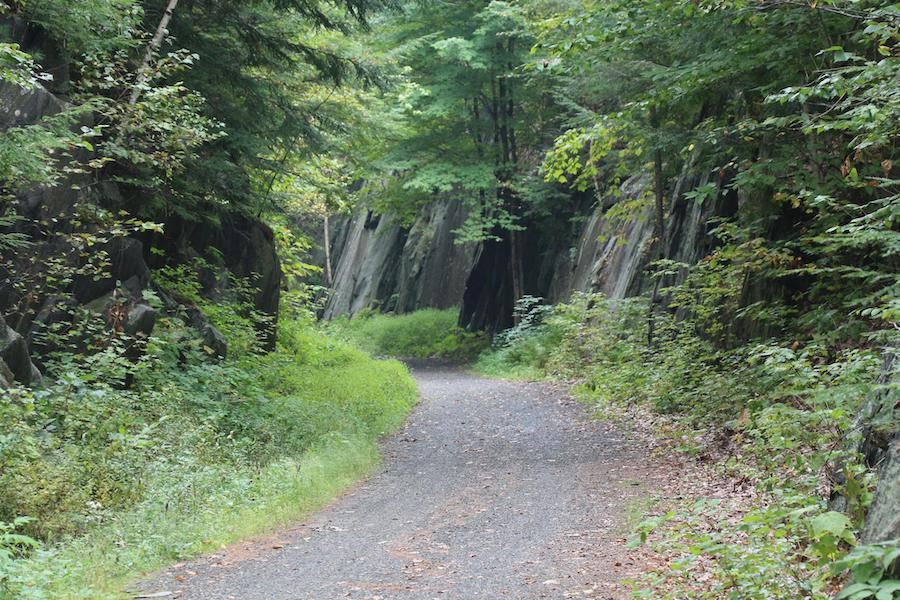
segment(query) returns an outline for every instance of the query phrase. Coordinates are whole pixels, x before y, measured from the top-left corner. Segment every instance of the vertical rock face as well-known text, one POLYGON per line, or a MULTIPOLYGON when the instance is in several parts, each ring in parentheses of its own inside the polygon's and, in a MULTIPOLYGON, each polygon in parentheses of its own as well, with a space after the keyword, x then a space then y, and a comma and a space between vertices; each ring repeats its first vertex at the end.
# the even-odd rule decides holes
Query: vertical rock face
MULTIPOLYGON (((66 108, 66 104, 41 86, 26 90, 16 85, 6 82, 0 82, 0 130, 4 131, 16 127, 31 125, 46 117, 57 115, 66 108)), ((72 208, 83 194, 77 188, 86 188, 91 179, 85 174, 70 174, 66 184, 52 186, 42 185, 16 191, 16 198, 19 204, 21 213, 33 218, 48 219, 71 214, 72 208)))
MULTIPOLYGON (((583 227, 576 243, 567 254, 559 256, 555 276, 546 296, 553 303, 567 300, 573 292, 600 292, 611 298, 623 298, 641 292, 642 276, 653 232, 652 213, 648 205, 636 218, 625 221, 611 220, 606 216, 611 203, 604 203, 593 210, 583 227)), ((621 200, 637 200, 650 189, 650 178, 643 174, 628 179, 621 187, 621 200)))
POLYGON ((458 202, 433 204, 423 209, 409 231, 403 249, 398 277, 398 293, 396 310, 403 312, 412 311, 419 307, 450 308, 459 304, 467 277, 472 268, 478 248, 476 244, 457 244, 455 232, 467 219, 467 210, 458 202))
POLYGON ((346 218, 336 220, 333 233, 334 284, 324 314, 325 318, 355 314, 367 308, 378 308, 385 311, 407 312, 426 307, 447 308, 459 305, 467 277, 471 270, 477 248, 475 244, 461 245, 456 243, 454 232, 466 220, 466 211, 459 202, 433 203, 422 209, 410 228, 403 227, 394 214, 376 215, 372 210, 361 210, 346 218))
POLYGON ((471 331, 481 330, 493 333, 513 325, 512 314, 514 303, 510 263, 509 243, 505 240, 488 240, 479 245, 474 264, 465 284, 461 304, 460 325, 471 331))
MULTIPOLYGON (((64 261, 75 269, 80 253, 61 236, 50 238, 34 230, 29 221, 53 222, 53 234, 72 232, 71 218, 78 204, 104 205, 112 199, 115 205, 127 205, 127 190, 113 183, 93 181, 97 173, 68 173, 53 185, 35 185, 15 191, 17 212, 26 220, 11 227, 15 232, 35 236, 26 252, 3 257, 6 267, 0 268, 0 310, 7 315, 9 330, 20 337, 9 339, 8 349, 17 349, 6 366, 20 383, 28 383, 40 378, 39 373, 30 379, 25 373, 19 349, 34 350, 35 330, 50 321, 70 319, 63 298, 47 297, 35 290, 22 291, 15 283, 25 272, 39 280, 48 263, 64 261)), ((274 328, 278 313, 281 271, 272 230, 261 221, 238 215, 224 215, 221 226, 189 224, 174 221, 167 223, 165 233, 154 243, 182 259, 197 255, 213 246, 221 255, 218 280, 228 272, 250 279, 258 290, 255 300, 256 308, 274 318, 264 333, 270 349, 275 345, 274 328), (180 251, 192 247, 191 253, 180 251)), ((0 18, 0 24, 10 26, 24 49, 37 49, 45 59, 44 67, 56 75, 49 87, 39 86, 25 90, 13 84, 0 82, 0 131, 36 124, 65 110, 67 106, 64 95, 68 84, 66 61, 54 59, 56 50, 54 42, 15 19, 0 18)), ((149 247, 134 237, 120 237, 95 247, 93 251, 105 253, 109 266, 106 276, 76 275, 69 289, 62 291, 79 304, 87 305, 106 296, 121 283, 139 305, 141 292, 150 285, 149 247)), ((155 322, 144 309, 140 319, 132 323, 136 329, 147 335, 155 322)), ((60 160, 87 159, 89 153, 84 149, 83 154, 60 160)))
POLYGON ((325 318, 356 314, 364 309, 377 307, 390 310, 390 299, 397 287, 397 279, 406 233, 393 214, 377 216, 370 210, 363 210, 335 225, 337 230, 334 236, 334 280, 331 293, 324 314, 325 318))
POLYGON ((6 324, 2 317, 0 317, 0 366, 0 375, 7 386, 15 381, 25 385, 35 385, 41 381, 41 374, 31 360, 26 340, 19 334, 6 324))
POLYGON ((201 256, 210 263, 211 271, 199 274, 205 295, 218 299, 228 286, 228 273, 248 281, 255 289, 254 304, 257 310, 273 317, 273 321, 262 332, 266 347, 273 350, 275 346, 275 322, 278 316, 282 274, 281 262, 277 253, 273 231, 269 226, 259 220, 239 215, 228 215, 221 225, 216 225, 171 218, 165 225, 165 239, 155 240, 156 244, 166 249, 166 253, 180 261, 188 262, 192 259, 201 256))
POLYGON ((897 506, 900 495, 900 433, 888 426, 894 420, 894 412, 900 400, 900 352, 895 348, 887 351, 878 381, 878 385, 863 404, 857 415, 856 428, 863 436, 858 450, 866 457, 867 464, 878 469, 878 484, 875 496, 867 514, 861 541, 865 543, 878 543, 900 538, 900 511, 897 506))
POLYGON ((879 470, 879 481, 873 502, 867 514, 862 539, 865 543, 880 543, 900 538, 900 510, 898 510, 898 499, 900 499, 900 435, 895 435, 885 450, 885 459, 879 470))
MULTIPOLYGON (((386 311, 409 312, 420 308, 461 306, 460 324, 468 328, 495 331, 511 325, 513 299, 508 235, 501 240, 460 246, 453 242, 453 233, 465 220, 466 212, 460 203, 436 202, 423 208, 410 228, 401 227, 393 215, 378 216, 366 209, 336 223, 333 234, 332 255, 336 264, 333 290, 324 314, 325 318, 355 314, 369 307, 386 311)), ((574 292, 599 292, 615 299, 638 295, 650 286, 646 273, 653 238, 652 181, 647 174, 636 175, 624 182, 616 192, 574 218, 571 241, 549 238, 531 230, 518 234, 525 268, 524 293, 545 298, 554 303, 568 300, 574 292), (645 199, 634 203, 637 214, 614 217, 610 210, 616 203, 645 199)), ((712 247, 707 224, 711 217, 733 214, 737 200, 722 193, 701 201, 689 199, 683 193, 708 182, 706 177, 687 173, 676 181, 666 215, 664 257, 689 264, 699 261, 712 247)))

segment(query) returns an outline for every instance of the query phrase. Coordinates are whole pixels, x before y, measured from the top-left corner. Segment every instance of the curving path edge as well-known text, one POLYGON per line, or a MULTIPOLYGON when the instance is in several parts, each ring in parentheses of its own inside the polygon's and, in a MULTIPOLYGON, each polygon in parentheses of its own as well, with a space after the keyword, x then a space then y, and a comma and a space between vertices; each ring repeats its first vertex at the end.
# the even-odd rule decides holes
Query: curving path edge
POLYGON ((402 430, 384 443, 384 464, 374 475, 301 525, 268 537, 238 545, 193 562, 173 567, 140 586, 145 597, 168 597, 188 600, 475 599, 585 598, 616 599, 631 597, 623 581, 640 569, 628 560, 625 548, 625 519, 635 502, 648 495, 645 457, 602 423, 589 419, 561 385, 488 380, 455 367, 421 365, 412 368, 423 398, 402 430))

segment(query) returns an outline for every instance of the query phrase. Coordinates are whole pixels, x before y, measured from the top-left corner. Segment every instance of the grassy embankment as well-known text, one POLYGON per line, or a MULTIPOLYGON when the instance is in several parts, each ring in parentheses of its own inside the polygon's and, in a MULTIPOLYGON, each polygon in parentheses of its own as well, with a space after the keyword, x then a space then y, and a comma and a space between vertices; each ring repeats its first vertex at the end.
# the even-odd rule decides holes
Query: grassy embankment
POLYGON ((424 309, 403 315, 383 314, 372 312, 359 314, 352 318, 342 317, 329 322, 323 327, 329 336, 349 343, 376 356, 388 356, 404 358, 439 358, 459 362, 470 362, 489 346, 489 342, 484 334, 468 333, 457 326, 459 309, 424 309))
POLYGON ((125 364, 111 346, 89 357, 62 356, 49 373, 56 381, 42 390, 8 390, 0 411, 4 431, 0 439, 0 523, 27 514, 14 528, 25 538, 0 529, 0 599, 118 598, 124 585, 135 575, 292 522, 327 502, 372 469, 379 459, 376 440, 400 425, 418 396, 408 370, 397 361, 376 361, 363 352, 325 337, 307 322, 282 323, 277 352, 266 354, 247 352, 219 364, 203 358, 203 348, 186 346, 183 329, 163 321, 147 344, 145 357, 136 365, 125 364), (121 386, 123 368, 135 378, 130 387, 121 386))

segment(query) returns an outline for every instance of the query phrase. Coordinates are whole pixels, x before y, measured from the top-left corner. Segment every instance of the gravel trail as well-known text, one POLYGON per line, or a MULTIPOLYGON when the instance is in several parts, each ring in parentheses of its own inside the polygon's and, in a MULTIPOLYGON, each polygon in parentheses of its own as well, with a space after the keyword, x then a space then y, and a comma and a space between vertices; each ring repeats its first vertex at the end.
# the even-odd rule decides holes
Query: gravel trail
POLYGON ((194 562, 175 566, 140 587, 148 594, 170 591, 170 597, 193 600, 468 599, 590 598, 601 599, 628 598, 627 588, 619 582, 639 569, 626 558, 623 522, 633 500, 647 496, 646 465, 641 452, 586 415, 561 386, 489 380, 452 367, 423 366, 412 369, 423 396, 404 429, 384 443, 384 465, 376 474, 301 525, 265 538, 240 544, 194 562))

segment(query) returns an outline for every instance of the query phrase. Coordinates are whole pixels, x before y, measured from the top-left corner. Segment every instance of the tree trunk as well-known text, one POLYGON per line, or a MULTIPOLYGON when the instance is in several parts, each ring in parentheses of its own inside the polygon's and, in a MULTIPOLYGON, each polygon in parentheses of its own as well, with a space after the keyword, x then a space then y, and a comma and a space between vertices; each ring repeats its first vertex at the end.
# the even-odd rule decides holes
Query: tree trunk
POLYGON ((331 254, 330 229, 330 219, 327 212, 324 218, 324 241, 325 263, 325 281, 326 287, 331 288, 334 282, 333 277, 331 254))
POLYGON ((477 156, 480 160, 484 158, 484 153, 482 141, 479 133, 479 129, 481 122, 481 114, 479 108, 479 100, 477 96, 472 98, 472 114, 473 118, 472 135, 473 142, 475 147, 477 156))
MULTIPOLYGON (((654 263, 664 257, 664 204, 665 186, 663 168, 663 157, 659 139, 655 140, 654 161, 654 238, 653 242, 655 249, 652 254, 654 263)), ((653 346, 655 339, 655 319, 660 297, 661 278, 657 277, 654 286, 648 312, 648 345, 653 346)), ((658 134, 659 127, 658 115, 655 108, 651 108, 650 117, 651 125, 658 134)))
POLYGON ((170 0, 163 14, 155 34, 147 48, 143 59, 139 69, 129 102, 130 105, 135 105, 140 97, 141 91, 141 86, 145 83, 154 54, 158 51, 167 32, 168 25, 173 15, 179 0, 170 0))
POLYGON ((498 95, 496 104, 497 108, 497 118, 498 134, 500 145, 500 162, 499 167, 500 171, 499 178, 505 186, 508 182, 508 175, 510 159, 509 126, 509 116, 507 108, 508 101, 507 82, 505 73, 497 76, 497 83, 498 95))
MULTIPOLYGON (((519 237, 516 231, 512 230, 509 233, 511 273, 512 282, 513 302, 514 307, 524 295, 523 277, 521 255, 521 250, 519 247, 519 237)), ((520 320, 519 314, 514 310, 513 317, 515 325, 518 325, 520 320)))
MULTIPOLYGON (((509 132, 510 154, 510 160, 515 165, 518 161, 518 152, 515 127, 514 122, 515 104, 514 99, 513 82, 511 78, 507 83, 507 93, 508 97, 507 116, 509 132)), ((515 41, 511 38, 508 43, 509 53, 512 57, 515 47, 515 41)), ((507 63, 509 73, 513 73, 515 68, 512 62, 507 63)))

